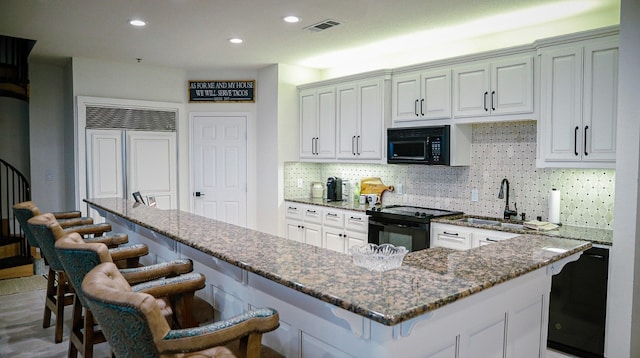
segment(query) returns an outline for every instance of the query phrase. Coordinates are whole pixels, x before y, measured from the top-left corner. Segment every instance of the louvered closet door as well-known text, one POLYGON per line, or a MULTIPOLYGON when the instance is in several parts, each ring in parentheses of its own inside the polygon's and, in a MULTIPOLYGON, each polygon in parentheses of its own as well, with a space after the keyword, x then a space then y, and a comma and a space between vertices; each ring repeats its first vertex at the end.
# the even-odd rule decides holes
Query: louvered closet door
POLYGON ((132 200, 132 192, 139 191, 147 203, 147 196, 154 196, 159 209, 176 209, 178 205, 177 198, 176 133, 170 132, 126 131, 126 158, 127 174, 126 178, 127 188, 127 198, 132 200))

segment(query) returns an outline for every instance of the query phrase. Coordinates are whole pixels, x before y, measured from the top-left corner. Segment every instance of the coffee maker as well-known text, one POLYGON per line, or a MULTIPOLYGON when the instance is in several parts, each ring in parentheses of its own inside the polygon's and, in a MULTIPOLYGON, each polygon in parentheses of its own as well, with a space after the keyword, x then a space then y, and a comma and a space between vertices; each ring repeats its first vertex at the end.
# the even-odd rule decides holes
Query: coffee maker
POLYGON ((327 180, 327 201, 343 201, 342 194, 342 179, 337 177, 329 177, 327 180))

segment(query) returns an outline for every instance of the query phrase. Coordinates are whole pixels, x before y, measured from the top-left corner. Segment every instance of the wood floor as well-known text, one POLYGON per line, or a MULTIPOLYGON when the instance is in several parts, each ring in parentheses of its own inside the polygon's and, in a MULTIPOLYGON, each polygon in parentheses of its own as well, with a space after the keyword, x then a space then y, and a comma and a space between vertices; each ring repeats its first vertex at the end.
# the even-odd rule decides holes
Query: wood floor
MULTIPOLYGON (((61 343, 54 343, 55 321, 52 321, 52 326, 46 329, 42 328, 42 322, 45 294, 45 289, 27 292, 11 294, 0 296, 0 358, 28 357, 61 358, 67 357, 68 347, 68 337, 72 311, 69 305, 65 311, 65 323, 64 338, 61 343)), ((94 347, 94 358, 110 358, 110 347, 106 342, 94 347)))

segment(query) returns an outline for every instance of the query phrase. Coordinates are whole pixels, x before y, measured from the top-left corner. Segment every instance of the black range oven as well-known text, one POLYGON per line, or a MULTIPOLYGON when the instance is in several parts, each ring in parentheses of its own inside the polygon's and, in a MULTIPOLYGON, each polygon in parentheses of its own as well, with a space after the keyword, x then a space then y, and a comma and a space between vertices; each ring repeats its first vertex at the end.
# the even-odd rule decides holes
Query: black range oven
POLYGON ((369 217, 369 225, 368 242, 376 244, 390 243, 396 246, 402 246, 406 247, 408 251, 416 251, 430 247, 430 222, 431 218, 455 215, 461 215, 462 212, 410 206, 391 205, 393 206, 374 207, 367 210, 366 212, 369 217))

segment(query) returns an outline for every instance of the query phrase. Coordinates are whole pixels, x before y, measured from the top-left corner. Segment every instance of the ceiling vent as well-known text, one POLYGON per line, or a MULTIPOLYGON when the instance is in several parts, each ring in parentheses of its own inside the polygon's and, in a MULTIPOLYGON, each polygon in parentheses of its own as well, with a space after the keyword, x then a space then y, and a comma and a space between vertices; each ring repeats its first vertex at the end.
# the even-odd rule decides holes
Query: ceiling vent
POLYGON ((314 32, 318 32, 323 31, 341 24, 340 22, 333 20, 325 20, 323 21, 307 27, 304 29, 314 32))

